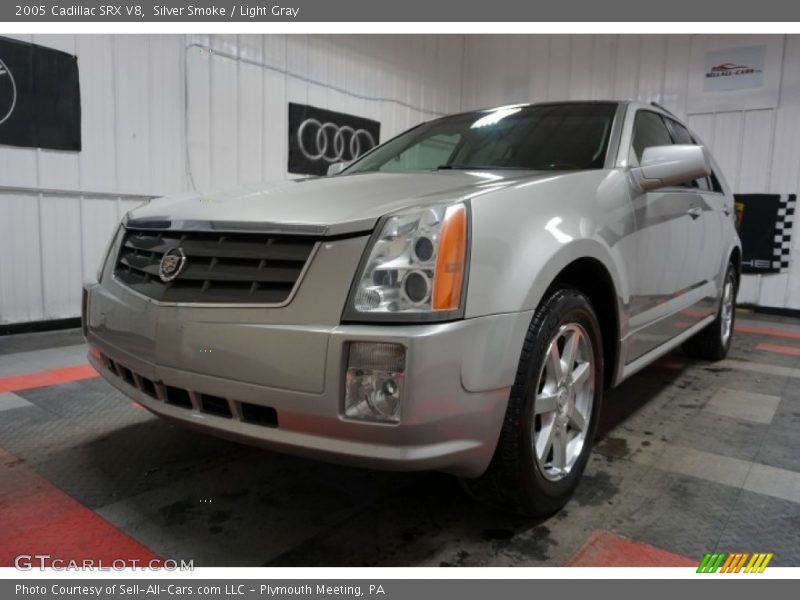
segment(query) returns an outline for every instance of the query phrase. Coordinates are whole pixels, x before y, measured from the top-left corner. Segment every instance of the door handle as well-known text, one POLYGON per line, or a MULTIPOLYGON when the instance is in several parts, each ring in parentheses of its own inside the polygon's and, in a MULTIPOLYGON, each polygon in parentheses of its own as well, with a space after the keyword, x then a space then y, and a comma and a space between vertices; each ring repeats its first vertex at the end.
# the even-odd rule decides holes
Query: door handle
POLYGON ((695 207, 688 209, 687 212, 692 219, 696 219, 701 216, 702 212, 703 212, 702 208, 698 207, 695 207))
POLYGON ((729 206, 725 205, 724 207, 723 205, 723 211, 726 216, 730 216, 731 214, 731 210, 729 206))

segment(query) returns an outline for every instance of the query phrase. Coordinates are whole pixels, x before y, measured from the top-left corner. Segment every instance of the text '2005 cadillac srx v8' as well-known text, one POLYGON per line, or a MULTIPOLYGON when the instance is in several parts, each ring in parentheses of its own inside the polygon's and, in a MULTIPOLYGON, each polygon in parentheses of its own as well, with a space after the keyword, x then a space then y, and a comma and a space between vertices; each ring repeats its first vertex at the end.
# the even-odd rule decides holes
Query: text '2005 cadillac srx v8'
POLYGON ((603 392, 678 345, 700 359, 723 359, 730 345, 741 254, 731 192, 709 151, 678 119, 657 105, 600 101, 518 105, 454 115, 424 123, 377 147, 333 176, 281 182, 205 195, 193 193, 155 200, 129 213, 114 236, 95 283, 85 286, 83 310, 91 363, 112 384, 156 415, 212 434, 291 453, 375 468, 441 470, 458 475, 473 495, 492 504, 535 516, 551 513, 565 504, 584 470, 598 422, 603 392))

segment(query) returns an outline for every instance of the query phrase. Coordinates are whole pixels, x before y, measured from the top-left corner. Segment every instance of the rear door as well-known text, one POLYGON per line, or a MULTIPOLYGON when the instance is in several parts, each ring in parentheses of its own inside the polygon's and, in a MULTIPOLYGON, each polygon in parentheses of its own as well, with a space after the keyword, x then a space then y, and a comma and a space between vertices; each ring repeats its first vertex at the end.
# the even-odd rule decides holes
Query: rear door
MULTIPOLYGON (((716 177, 713 173, 708 177, 698 179, 685 186, 691 188, 698 196, 699 215, 695 218, 702 231, 701 238, 693 245, 689 255, 692 271, 691 276, 696 288, 695 301, 690 310, 701 318, 714 313, 718 295, 715 282, 718 278, 723 252, 723 223, 724 195, 716 177)), ((676 144, 697 144, 698 142, 683 125, 673 119, 665 118, 676 144)))

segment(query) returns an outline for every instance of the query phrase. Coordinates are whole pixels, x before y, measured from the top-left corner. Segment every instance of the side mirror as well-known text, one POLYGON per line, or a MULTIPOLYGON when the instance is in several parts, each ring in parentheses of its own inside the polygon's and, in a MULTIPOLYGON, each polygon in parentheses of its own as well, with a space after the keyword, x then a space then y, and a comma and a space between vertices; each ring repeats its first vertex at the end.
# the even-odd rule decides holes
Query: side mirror
POLYGON ((345 169, 348 164, 347 162, 337 162, 329 165, 327 171, 327 176, 332 176, 338 174, 345 169))
POLYGON ((651 190, 686 183, 709 175, 711 171, 704 147, 696 145, 684 144, 680 145, 656 146, 646 148, 643 153, 640 167, 633 169, 634 174, 643 190, 651 190))

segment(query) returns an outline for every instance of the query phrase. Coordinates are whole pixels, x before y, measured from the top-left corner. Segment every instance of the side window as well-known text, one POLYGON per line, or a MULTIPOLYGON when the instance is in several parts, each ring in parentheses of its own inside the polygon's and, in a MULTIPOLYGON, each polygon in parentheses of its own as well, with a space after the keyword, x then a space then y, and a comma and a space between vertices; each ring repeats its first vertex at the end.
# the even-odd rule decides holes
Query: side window
POLYGON ((667 119, 675 144, 695 144, 694 140, 687 129, 679 123, 671 119, 667 119))
POLYGON ((718 193, 723 193, 722 187, 716 175, 712 172, 710 178, 711 190, 718 193))
POLYGON ((704 177, 704 178, 696 180, 693 183, 703 191, 712 191, 711 184, 708 177, 704 177))
POLYGON ((644 150, 648 147, 673 144, 670 134, 662 118, 659 114, 649 111, 639 111, 635 118, 633 140, 632 146, 637 159, 641 161, 644 150))
MULTIPOLYGON (((696 145, 697 143, 686 128, 681 124, 671 119, 667 119, 668 125, 676 144, 689 144, 696 145)), ((689 184, 683 184, 685 185, 697 188, 704 191, 722 192, 721 187, 716 177, 712 172, 711 176, 695 180, 689 184)))

